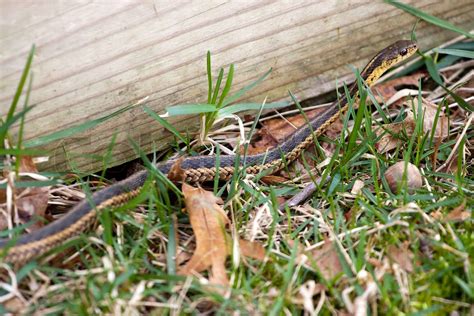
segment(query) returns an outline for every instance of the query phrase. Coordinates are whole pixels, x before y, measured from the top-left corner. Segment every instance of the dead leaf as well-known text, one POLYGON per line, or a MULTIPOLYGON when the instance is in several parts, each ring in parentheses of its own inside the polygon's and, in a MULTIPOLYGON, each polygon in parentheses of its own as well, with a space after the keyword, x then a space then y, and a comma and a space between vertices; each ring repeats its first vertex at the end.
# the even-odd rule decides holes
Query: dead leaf
POLYGON ((387 250, 387 253, 392 262, 397 263, 405 271, 410 273, 414 271, 413 264, 413 260, 414 256, 409 247, 409 242, 405 241, 400 247, 394 245, 390 245, 387 250))
POLYGON ((194 188, 184 183, 182 189, 186 206, 194 233, 196 237, 196 249, 192 257, 184 266, 179 269, 178 274, 185 275, 191 275, 197 272, 201 272, 210 267, 211 269, 210 281, 215 284, 226 286, 230 285, 226 274, 225 263, 228 253, 226 240, 225 227, 229 222, 226 215, 222 209, 216 204, 223 201, 216 197, 211 193, 201 188, 194 188))
POLYGON ((263 176, 261 179, 264 183, 269 184, 280 184, 287 181, 287 178, 281 176, 273 175, 266 175, 268 176, 263 176))
MULTIPOLYGON (((403 131, 407 137, 411 137, 415 130, 416 123, 415 116, 409 108, 406 112, 406 117, 402 122, 386 124, 376 129, 375 132, 380 138, 376 145, 377 152, 383 153, 387 152, 402 144, 403 140, 396 136, 403 131)), ((437 105, 428 100, 422 98, 421 112, 416 115, 423 115, 423 129, 424 133, 430 133, 430 137, 434 127, 433 138, 436 142, 439 142, 448 136, 448 118, 445 116, 443 111, 440 111, 437 120, 436 116, 438 109, 437 105), (435 127, 435 119, 437 121, 435 127)), ((419 108, 415 106, 415 111, 419 108)))
POLYGON ((378 128, 374 131, 378 137, 380 137, 379 141, 374 145, 379 153, 383 153, 388 152, 394 149, 402 143, 402 139, 397 137, 398 134, 407 128, 412 129, 412 125, 413 119, 407 120, 399 123, 395 123, 387 124, 383 125, 383 128, 378 128))
MULTIPOLYGON (((229 285, 225 264, 227 257, 231 252, 231 246, 232 238, 227 234, 225 229, 229 221, 224 211, 218 204, 222 204, 222 200, 212 193, 200 188, 194 188, 191 186, 183 183, 182 189, 185 200, 186 208, 189 215, 191 225, 196 237, 196 249, 190 260, 183 266, 179 269, 178 274, 183 275, 192 275, 201 272, 210 268, 210 282, 217 285, 225 286, 229 285)), ((265 250, 261 245, 255 242, 240 240, 239 245, 242 255, 256 259, 263 260, 265 256, 265 250)))
POLYGON ((245 240, 244 239, 240 239, 239 241, 239 245, 241 253, 243 256, 255 259, 261 261, 265 260, 265 250, 263 246, 259 243, 245 240))
POLYGON ((336 248, 335 249, 336 245, 328 239, 327 239, 321 248, 317 248, 311 251, 310 254, 311 258, 309 259, 313 266, 317 267, 324 278, 328 280, 331 280, 343 271, 336 248))
MULTIPOLYGON (((31 232, 36 230, 43 226, 43 220, 48 205, 49 193, 49 187, 31 187, 23 189, 15 189, 14 196, 14 202, 17 209, 20 222, 15 224, 25 224, 31 221, 35 222, 27 227, 26 231, 31 232)), ((19 172, 26 173, 39 173, 33 161, 32 157, 22 155, 20 163, 19 172)), ((0 217, 0 230, 8 229, 8 225, 5 217, 0 217)), ((2 193, 0 203, 6 203, 6 196, 2 193)), ((6 171, 4 171, 4 175, 7 176, 6 171)), ((30 180, 28 177, 26 180, 30 180)))
POLYGON ((470 218, 471 218, 471 212, 465 209, 466 204, 465 200, 463 203, 455 208, 442 219, 445 221, 454 221, 458 222, 460 221, 464 221, 470 218))
POLYGON ((423 78, 427 75, 424 73, 418 72, 411 75, 398 78, 390 80, 386 82, 378 84, 374 87, 372 89, 378 101, 381 102, 389 99, 400 90, 405 87, 412 86, 418 89, 419 78, 423 78))
POLYGON ((15 313, 10 315, 19 314, 24 314, 20 311, 22 311, 28 306, 27 302, 26 302, 18 297, 13 297, 4 302, 2 302, 3 306, 7 312, 13 313, 15 313))
POLYGON ((171 167, 169 172, 168 173, 168 178, 172 181, 178 182, 182 182, 184 181, 186 176, 185 173, 185 172, 181 167, 182 162, 184 159, 185 158, 181 157, 176 160, 176 161, 171 167))
POLYGON ((443 215, 441 211, 439 210, 437 210, 432 212, 431 211, 430 216, 437 220, 441 220, 443 217, 443 215))
POLYGON ((422 98, 422 110, 424 115, 423 118, 423 129, 425 133, 430 131, 430 134, 434 127, 434 133, 433 135, 434 139, 440 141, 444 139, 448 136, 448 118, 444 114, 442 110, 439 112, 436 124, 436 127, 435 124, 436 117, 438 110, 438 106, 429 100, 422 98))

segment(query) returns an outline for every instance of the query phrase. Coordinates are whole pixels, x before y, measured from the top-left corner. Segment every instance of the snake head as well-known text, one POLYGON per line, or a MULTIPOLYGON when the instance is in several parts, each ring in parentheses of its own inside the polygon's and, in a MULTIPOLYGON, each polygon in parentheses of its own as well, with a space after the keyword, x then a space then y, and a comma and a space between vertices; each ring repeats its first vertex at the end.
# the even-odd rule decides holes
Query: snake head
POLYGON ((411 40, 400 40, 384 49, 380 54, 385 57, 386 61, 392 66, 412 56, 418 49, 417 43, 411 40))
POLYGON ((418 46, 416 42, 415 41, 407 40, 401 40, 393 44, 397 47, 398 51, 401 56, 410 56, 414 54, 418 49, 418 46))

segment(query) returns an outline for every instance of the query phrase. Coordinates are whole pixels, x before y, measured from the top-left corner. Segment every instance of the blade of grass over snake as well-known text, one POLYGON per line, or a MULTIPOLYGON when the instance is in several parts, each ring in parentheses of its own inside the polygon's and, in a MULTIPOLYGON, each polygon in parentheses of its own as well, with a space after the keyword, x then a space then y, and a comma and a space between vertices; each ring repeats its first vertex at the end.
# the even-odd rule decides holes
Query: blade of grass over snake
POLYGON ((359 90, 359 103, 352 131, 350 134, 347 148, 347 152, 350 154, 356 145, 356 141, 358 136, 364 115, 366 107, 367 91, 364 86, 363 81, 358 70, 356 70, 356 74, 357 82, 359 90))

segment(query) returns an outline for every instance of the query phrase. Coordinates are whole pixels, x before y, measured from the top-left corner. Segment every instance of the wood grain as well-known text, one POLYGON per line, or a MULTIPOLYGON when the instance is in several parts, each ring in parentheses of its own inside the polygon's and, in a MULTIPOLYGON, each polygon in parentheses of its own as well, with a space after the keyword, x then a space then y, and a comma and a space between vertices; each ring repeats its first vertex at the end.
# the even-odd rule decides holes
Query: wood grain
MULTIPOLYGON (((205 53, 208 49, 212 52, 214 69, 234 63, 236 67, 234 91, 254 80, 271 67, 274 71, 266 81, 248 94, 244 99, 260 102, 267 96, 272 100, 288 100, 288 90, 305 99, 332 90, 336 80, 351 80, 349 64, 360 67, 381 48, 398 39, 409 38, 415 18, 385 3, 369 1, 180 1, 176 2, 162 1, 149 2, 137 1, 9 1, 0 2, 1 25, 0 30, 0 84, 1 116, 5 115, 19 79, 31 44, 38 45, 33 67, 34 80, 31 102, 37 106, 27 117, 26 138, 30 139, 106 115, 146 97, 148 106, 158 113, 164 113, 164 108, 173 104, 206 101, 205 53)), ((60 170, 73 168, 88 172, 102 168, 102 157, 106 152, 113 135, 117 134, 111 165, 116 165, 136 157, 128 138, 134 139, 145 152, 166 147, 172 136, 138 107, 80 135, 59 141, 45 147, 51 152, 50 160, 41 168, 60 170)), ((451 1, 414 0, 406 2, 467 30, 474 28, 474 2, 470 0, 451 1)), ((422 22, 417 26, 417 34, 421 47, 425 50, 457 35, 422 22)), ((181 130, 198 126, 194 118, 177 118, 170 121, 181 130)))

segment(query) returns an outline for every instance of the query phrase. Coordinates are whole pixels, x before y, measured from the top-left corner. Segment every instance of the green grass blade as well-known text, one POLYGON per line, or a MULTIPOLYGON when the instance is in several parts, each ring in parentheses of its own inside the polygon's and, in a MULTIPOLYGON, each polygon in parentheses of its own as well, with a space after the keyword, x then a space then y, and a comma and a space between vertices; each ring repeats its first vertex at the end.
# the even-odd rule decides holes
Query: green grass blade
MULTIPOLYGON (((13 99, 6 117, 6 121, 9 121, 13 117, 16 110, 17 105, 22 93, 24 85, 28 76, 32 62, 35 51, 35 45, 32 45, 24 68, 18 85, 13 99)), ((7 130, 0 130, 0 148, 4 148, 4 140, 6 136, 7 130)))
POLYGON ((4 149, 6 148, 0 148, 0 155, 5 155, 24 156, 37 156, 41 155, 46 154, 44 151, 28 149, 12 148, 4 149))
POLYGON ((149 108, 145 106, 143 106, 145 112, 158 122, 164 127, 172 133, 185 144, 188 144, 188 141, 172 126, 169 122, 162 118, 157 114, 149 108))
POLYGON ((172 214, 172 218, 169 222, 168 235, 167 256, 166 255, 167 270, 168 274, 173 275, 177 274, 176 273, 176 251, 177 247, 176 243, 176 239, 175 237, 177 233, 176 232, 175 221, 177 224, 177 219, 175 214, 172 214))
MULTIPOLYGON (((20 125, 18 135, 18 140, 16 146, 16 148, 21 149, 23 145, 24 123, 25 125, 25 115, 23 115, 20 120, 20 125)), ((28 86, 26 93, 25 98, 23 109, 25 109, 28 107, 29 99, 31 91, 33 79, 33 75, 32 73, 29 77, 29 81, 28 86)), ((15 172, 18 174, 20 168, 21 160, 21 155, 17 155, 16 159, 15 160, 15 172)))
POLYGON ((356 146, 356 142, 358 134, 361 128, 363 117, 364 119, 364 114, 366 107, 367 92, 363 86, 363 80, 360 75, 360 74, 356 69, 356 74, 359 91, 360 100, 359 101, 359 105, 354 122, 353 128, 350 134, 348 143, 347 148, 347 153, 352 153, 352 151, 356 146))
POLYGON ((133 105, 129 105, 125 107, 108 115, 78 125, 56 132, 25 142, 25 147, 32 147, 44 145, 54 141, 69 137, 76 134, 92 128, 116 116, 129 110, 135 106, 133 105))
POLYGON ((426 21, 427 22, 440 27, 463 35, 469 38, 474 38, 474 35, 444 20, 431 15, 413 7, 409 5, 396 1, 391 0, 387 0, 386 2, 415 16, 426 21))
MULTIPOLYGON (((18 143, 15 145, 19 148, 23 147, 22 146, 24 129, 24 127, 25 118, 24 114, 21 118, 20 122, 20 126, 18 136, 18 143)), ((29 99, 31 91, 33 79, 33 74, 31 74, 26 93, 25 98, 23 109, 25 109, 27 108, 29 103, 29 99)))
POLYGON ((272 68, 269 69, 269 70, 256 80, 248 85, 247 85, 238 91, 234 94, 225 99, 223 103, 224 106, 233 103, 247 92, 252 89, 259 84, 268 77, 272 70, 272 68))
POLYGON ((218 105, 217 103, 217 108, 220 108, 222 105, 225 98, 229 92, 232 85, 234 72, 234 64, 231 64, 229 70, 224 88, 219 98, 218 105))
POLYGON ((438 72, 438 70, 436 66, 432 57, 430 56, 424 56, 425 65, 426 65, 428 72, 433 80, 440 85, 443 85, 443 82, 441 77, 438 72))
POLYGON ((212 85, 212 80, 211 61, 211 55, 210 51, 207 51, 207 59, 206 57, 207 62, 206 64, 207 68, 207 72, 208 88, 208 98, 207 103, 211 103, 212 97, 213 88, 212 85))
POLYGON ((223 78, 224 72, 225 71, 221 68, 219 72, 215 87, 214 88, 213 94, 211 100, 210 104, 215 104, 219 93, 221 83, 223 78))
POLYGON ((443 86, 441 87, 457 102, 460 107, 467 111, 472 112, 474 111, 474 106, 473 106, 467 102, 462 98, 447 88, 443 86))
MULTIPOLYGON (((223 117, 239 112, 253 110, 259 110, 263 107, 261 103, 237 103, 239 104, 230 105, 219 110, 218 114, 218 118, 223 117)), ((264 104, 263 109, 272 109, 281 108, 289 106, 289 102, 283 101, 285 102, 280 102, 268 103, 264 104)))
POLYGON ((166 108, 167 114, 170 116, 189 115, 207 113, 211 112, 215 112, 217 109, 215 105, 214 104, 198 103, 196 104, 180 104, 166 108))
POLYGON ((439 48, 434 50, 435 52, 445 54, 450 55, 467 58, 474 59, 474 52, 472 51, 463 50, 459 49, 443 49, 439 48))
MULTIPOLYGON (((22 119, 26 114, 26 113, 30 111, 34 106, 30 106, 15 114, 10 118, 7 118, 6 122, 5 122, 0 125, 0 136, 4 138, 0 138, 3 141, 6 136, 7 133, 9 128, 17 121, 22 119)), ((0 146, 0 148, 4 148, 4 146, 0 146)))

